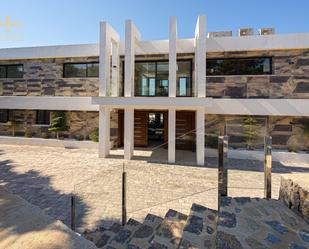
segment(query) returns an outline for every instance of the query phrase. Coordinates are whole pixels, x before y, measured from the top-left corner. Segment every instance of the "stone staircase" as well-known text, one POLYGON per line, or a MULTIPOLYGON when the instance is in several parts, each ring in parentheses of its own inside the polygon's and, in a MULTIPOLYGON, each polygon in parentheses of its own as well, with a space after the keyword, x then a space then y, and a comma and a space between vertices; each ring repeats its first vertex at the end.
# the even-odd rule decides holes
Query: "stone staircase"
POLYGON ((84 236, 95 243, 99 248, 114 249, 122 248, 137 249, 149 248, 150 249, 175 249, 179 248, 184 249, 202 248, 235 249, 249 248, 256 249, 272 248, 279 249, 309 249, 309 225, 303 219, 288 208, 279 201, 256 198, 249 198, 245 197, 235 198, 225 197, 221 200, 219 212, 197 204, 193 204, 188 216, 170 209, 163 218, 150 214, 147 215, 143 223, 130 219, 124 227, 114 224, 110 229, 102 229, 92 232, 85 233, 84 236))

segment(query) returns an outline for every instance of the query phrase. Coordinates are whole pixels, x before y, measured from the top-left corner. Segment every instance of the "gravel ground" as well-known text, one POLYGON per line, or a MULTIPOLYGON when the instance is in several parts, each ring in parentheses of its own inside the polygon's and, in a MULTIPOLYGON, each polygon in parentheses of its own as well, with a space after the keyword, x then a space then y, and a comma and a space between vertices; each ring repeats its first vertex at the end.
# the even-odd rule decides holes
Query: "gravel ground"
MULTIPOLYGON (((198 167, 187 165, 172 165, 156 163, 150 163, 144 160, 134 160, 126 162, 117 156, 117 150, 112 158, 104 159, 99 159, 96 150, 84 149, 71 149, 47 147, 0 145, 0 185, 4 186, 9 190, 43 209, 48 214, 55 218, 62 220, 66 224, 70 225, 70 197, 72 193, 76 198, 77 224, 80 230, 96 227, 100 225, 107 225, 114 221, 119 221, 121 217, 121 183, 123 166, 124 162, 127 174, 127 202, 128 218, 135 218, 141 222, 147 213, 151 213, 163 216, 169 208, 185 213, 189 212, 192 203, 196 203, 216 209, 217 205, 217 179, 216 158, 207 159, 206 167, 198 167)), ((263 163, 259 161, 237 160, 229 160, 229 196, 240 196, 263 197, 263 163)), ((291 162, 273 164, 272 185, 272 192, 273 198, 277 198, 280 184, 280 175, 287 173, 303 173, 305 178, 309 176, 309 162, 294 166, 291 162)), ((138 151, 141 156, 150 152, 138 151)))

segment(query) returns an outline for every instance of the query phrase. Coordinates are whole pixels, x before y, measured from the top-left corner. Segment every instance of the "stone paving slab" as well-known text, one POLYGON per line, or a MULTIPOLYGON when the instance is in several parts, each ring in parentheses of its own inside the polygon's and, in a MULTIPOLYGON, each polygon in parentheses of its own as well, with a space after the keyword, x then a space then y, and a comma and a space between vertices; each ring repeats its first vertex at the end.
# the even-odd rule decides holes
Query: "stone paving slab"
MULTIPOLYGON (((97 151, 89 149, 70 149, 50 147, 4 145, 0 144, 0 185, 6 186, 9 190, 42 209, 51 216, 62 221, 66 224, 70 225, 70 198, 71 194, 75 195, 77 200, 76 212, 78 229, 82 231, 86 229, 91 229, 121 221, 121 182, 123 163, 125 162, 127 174, 127 203, 128 217, 143 222, 145 216, 149 213, 163 217, 170 208, 185 214, 189 214, 192 204, 196 203, 217 210, 217 172, 215 158, 207 158, 207 165, 203 167, 197 167, 189 164, 180 164, 172 165, 157 163, 149 163, 147 158, 152 154, 148 151, 136 151, 135 160, 126 162, 120 158, 121 151, 112 151, 112 157, 105 159, 98 158, 97 151)), ((262 162, 239 160, 232 159, 230 163, 229 178, 229 196, 239 196, 263 197, 263 166, 262 162)), ((300 166, 287 163, 275 164, 272 176, 273 184, 272 194, 274 198, 278 198, 281 174, 298 172, 305 177, 309 175, 309 162, 300 166)), ((167 155, 167 150, 163 149, 159 152, 153 152, 157 154, 167 155)), ((188 155, 189 151, 183 154, 188 155)))
POLYGON ((302 249, 309 248, 309 226, 301 217, 297 216, 294 212, 287 208, 279 200, 269 200, 257 198, 250 199, 246 197, 236 198, 225 197, 222 200, 219 214, 217 230, 217 249, 232 249, 253 248, 292 249, 302 249))
POLYGON ((94 244, 73 232, 61 222, 54 219, 47 215, 39 208, 30 204, 19 197, 8 192, 2 187, 0 187, 0 248, 3 249, 57 249, 55 248, 62 249, 93 249, 97 248, 94 244))

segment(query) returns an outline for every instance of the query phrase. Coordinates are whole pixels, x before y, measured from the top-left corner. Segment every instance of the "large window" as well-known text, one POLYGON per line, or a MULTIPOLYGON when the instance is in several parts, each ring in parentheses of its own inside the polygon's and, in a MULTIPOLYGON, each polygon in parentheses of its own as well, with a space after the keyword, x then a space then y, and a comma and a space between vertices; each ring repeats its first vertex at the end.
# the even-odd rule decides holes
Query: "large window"
POLYGON ((50 111, 46 110, 37 110, 36 115, 36 124, 41 125, 50 125, 50 111))
POLYGON ((93 77, 99 77, 99 63, 95 62, 91 62, 93 63, 68 63, 64 64, 64 68, 63 75, 65 78, 74 78, 93 77))
POLYGON ((0 78, 23 78, 23 65, 0 65, 0 78))
POLYGON ((177 62, 177 96, 192 96, 192 61, 190 60, 182 60, 177 62))
MULTIPOLYGON (((135 96, 168 96, 168 91, 169 83, 168 79, 169 75, 169 65, 168 61, 148 61, 144 62, 135 62, 135 96)), ((191 60, 179 60, 177 63, 177 96, 191 96, 191 60)))
POLYGON ((263 75, 272 73, 272 59, 268 57, 261 58, 234 58, 212 59, 207 59, 207 65, 206 67, 207 71, 207 75, 213 76, 220 75, 263 75))
POLYGON ((0 109, 0 123, 7 123, 9 120, 9 110, 4 109, 0 109))

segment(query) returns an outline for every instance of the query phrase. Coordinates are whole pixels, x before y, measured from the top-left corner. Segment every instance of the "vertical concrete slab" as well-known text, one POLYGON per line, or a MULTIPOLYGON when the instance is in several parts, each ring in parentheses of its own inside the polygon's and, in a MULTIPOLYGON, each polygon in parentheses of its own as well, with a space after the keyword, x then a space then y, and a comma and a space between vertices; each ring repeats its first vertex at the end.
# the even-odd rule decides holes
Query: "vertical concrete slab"
POLYGON ((134 74, 135 54, 135 45, 140 39, 140 35, 135 26, 132 20, 127 20, 125 23, 125 73, 124 96, 126 97, 130 97, 134 96, 134 74))
POLYGON ((170 108, 168 111, 168 162, 171 163, 175 163, 176 145, 175 141, 176 139, 176 112, 175 108, 170 108))
POLYGON ((203 108, 198 108, 196 111, 196 153, 196 157, 197 165, 199 165, 203 166, 205 162, 205 109, 203 108))
POLYGON ((206 97, 206 16, 201 14, 198 18, 195 31, 195 85, 195 96, 200 97, 206 97))
POLYGON ((99 96, 119 96, 115 94, 115 89, 118 89, 119 61, 119 47, 120 37, 118 33, 106 22, 100 22, 100 33, 99 56, 99 96), (112 66, 113 66, 111 71, 111 55, 112 57, 112 66), (112 75, 110 74, 112 70, 112 75))
POLYGON ((175 16, 171 16, 169 22, 169 97, 176 97, 176 91, 177 87, 176 83, 177 63, 177 20, 175 16))
POLYGON ((134 108, 130 107, 126 107, 124 113, 124 159, 129 160, 132 158, 134 149, 134 108))
POLYGON ((110 84, 109 80, 110 78, 110 69, 109 71, 110 59, 111 50, 110 43, 110 36, 108 30, 108 26, 109 26, 107 22, 101 22, 100 25, 100 33, 99 54, 99 96, 107 96, 108 91, 108 87, 110 84))
POLYGON ((110 151, 110 108, 105 106, 100 106, 99 109, 99 156, 100 158, 104 158, 108 156, 110 151))

